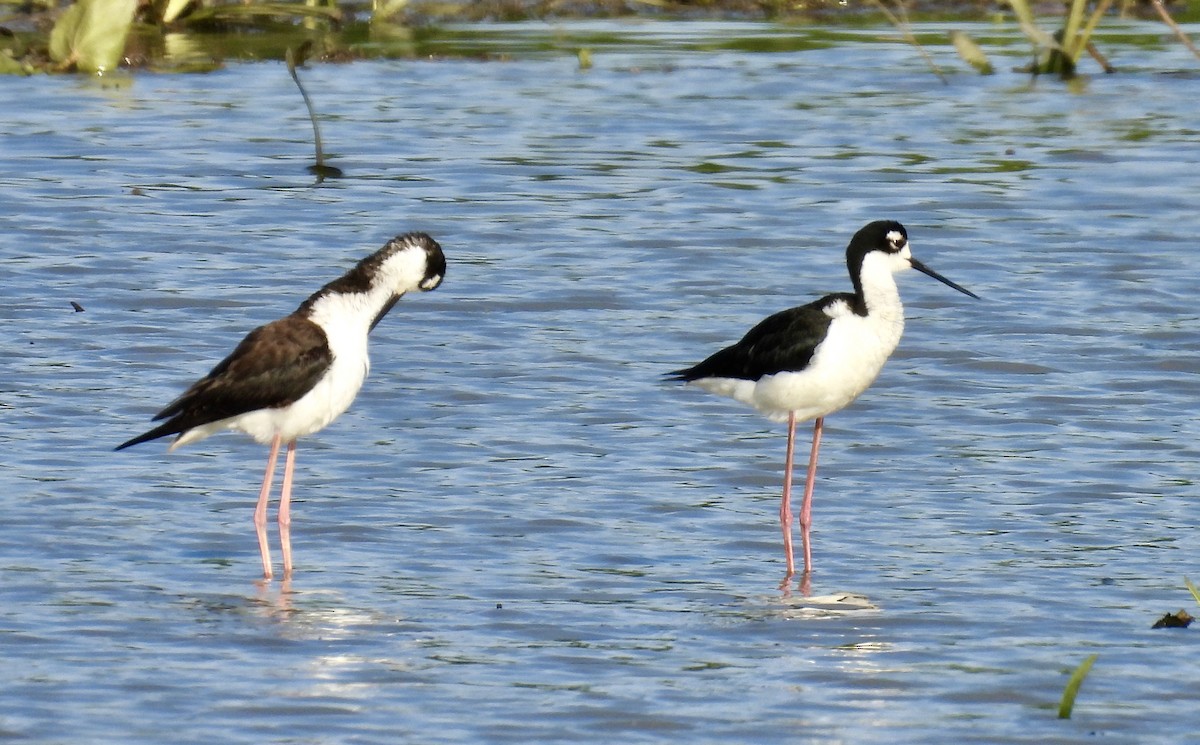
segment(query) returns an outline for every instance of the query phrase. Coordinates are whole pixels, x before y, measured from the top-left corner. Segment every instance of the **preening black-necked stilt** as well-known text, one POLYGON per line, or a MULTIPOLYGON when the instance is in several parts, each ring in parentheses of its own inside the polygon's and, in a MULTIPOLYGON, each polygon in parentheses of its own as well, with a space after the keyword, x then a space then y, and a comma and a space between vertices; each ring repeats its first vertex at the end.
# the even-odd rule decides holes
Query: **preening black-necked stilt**
POLYGON ((410 233, 391 239, 383 248, 358 262, 356 266, 312 295, 292 314, 251 331, 232 353, 153 418, 166 422, 118 446, 117 450, 168 435, 177 435, 169 450, 200 440, 221 430, 236 429, 271 447, 254 517, 265 578, 273 577, 266 532, 267 504, 280 445, 288 444, 278 515, 284 576, 292 575, 290 536, 290 499, 297 438, 317 432, 345 411, 352 404, 369 370, 368 334, 407 291, 430 291, 441 285, 447 264, 439 243, 423 233, 410 233))
POLYGON ((800 518, 806 578, 811 570, 811 500, 824 417, 848 405, 870 386, 899 342, 904 326, 903 309, 893 274, 912 267, 971 297, 978 297, 913 258, 904 226, 894 221, 875 221, 856 232, 847 249, 846 262, 855 292, 831 294, 811 303, 771 315, 752 328, 739 342, 719 351, 693 367, 667 374, 670 379, 693 383, 705 390, 750 404, 773 419, 789 421, 786 461, 780 516, 789 580, 795 571, 792 547, 790 494, 796 422, 816 418, 800 518))

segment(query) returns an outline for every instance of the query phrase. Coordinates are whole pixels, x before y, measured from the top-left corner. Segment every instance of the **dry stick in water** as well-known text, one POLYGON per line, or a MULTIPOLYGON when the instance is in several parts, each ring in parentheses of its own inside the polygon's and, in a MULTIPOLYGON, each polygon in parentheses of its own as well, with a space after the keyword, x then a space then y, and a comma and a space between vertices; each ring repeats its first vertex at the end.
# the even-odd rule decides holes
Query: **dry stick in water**
POLYGON ((1102 68, 1107 73, 1112 73, 1116 71, 1090 40, 1098 23, 1111 4, 1112 0, 1102 0, 1097 5, 1083 31, 1084 47, 1089 54, 1102 68))
POLYGON ((300 92, 309 114, 314 134, 316 164, 308 169, 317 175, 320 179, 326 177, 340 177, 342 174, 341 170, 333 166, 325 165, 321 136, 315 110, 307 93, 300 81, 296 69, 295 56, 291 47, 286 50, 286 61, 289 72, 300 92))
POLYGON ((1177 35, 1187 48, 1196 56, 1200 59, 1200 53, 1180 27, 1176 23, 1170 15, 1163 4, 1162 0, 1152 0, 1152 4, 1165 23, 1174 30, 1177 35))
POLYGON ((900 17, 895 14, 880 0, 872 0, 873 4, 881 10, 892 24, 900 30, 906 41, 912 44, 919 52, 932 72, 937 76, 942 83, 948 85, 948 81, 924 48, 917 40, 911 30, 907 21, 907 13, 904 5, 900 0, 896 0, 896 4, 900 17))

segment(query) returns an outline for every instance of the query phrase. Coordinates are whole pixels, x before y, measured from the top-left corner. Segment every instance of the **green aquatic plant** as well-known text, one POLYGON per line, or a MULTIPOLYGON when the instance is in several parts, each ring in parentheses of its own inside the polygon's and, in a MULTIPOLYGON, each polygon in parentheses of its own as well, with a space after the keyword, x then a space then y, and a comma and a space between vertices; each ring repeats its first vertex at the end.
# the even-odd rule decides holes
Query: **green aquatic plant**
MULTIPOLYGON (((32 17, 31 31, 12 31, 6 26, 0 36, 0 74, 78 71, 104 73, 122 65, 205 71, 221 63, 210 53, 199 52, 205 60, 188 59, 180 66, 163 51, 182 38, 212 40, 193 44, 199 49, 209 46, 223 50, 236 49, 249 58, 280 58, 286 45, 276 41, 282 36, 294 36, 297 43, 305 37, 320 37, 327 47, 336 46, 344 34, 344 20, 365 29, 368 24, 359 18, 365 9, 348 4, 346 12, 333 0, 301 0, 294 2, 267 0, 77 0, 61 10, 56 3, 28 0, 15 13, 32 17), (137 50, 127 58, 126 44, 137 50), (267 32, 258 34, 240 34, 244 30, 267 32), (51 29, 48 33, 37 30, 43 26, 51 29)), ((372 23, 403 11, 405 0, 382 1, 368 14, 372 23)))
POLYGON ((154 0, 145 5, 146 10, 150 18, 164 24, 171 24, 187 11, 195 8, 195 0, 154 0))
POLYGON ((960 31, 950 31, 949 36, 959 56, 983 75, 990 75, 995 73, 994 68, 981 47, 965 33, 960 31))
POLYGON ((372 0, 372 21, 385 21, 404 10, 408 4, 408 0, 372 0))
MULTIPOLYGON (((1073 76, 1079 59, 1084 51, 1090 51, 1098 60, 1102 60, 1091 44, 1090 40, 1100 20, 1111 6, 1112 0, 1098 0, 1091 13, 1087 15, 1088 0, 1070 0, 1065 26, 1053 35, 1045 33, 1036 23, 1028 0, 1006 0, 1014 12, 1022 30, 1034 45, 1037 57, 1030 70, 1036 74, 1056 74, 1065 78, 1073 76)), ((1107 71, 1111 71, 1106 62, 1101 62, 1107 71)))
POLYGON ((279 2, 252 2, 244 4, 203 4, 182 19, 189 25, 212 23, 254 23, 259 19, 277 17, 340 22, 344 16, 338 6, 279 2))
POLYGON ((49 42, 50 57, 62 71, 73 69, 100 74, 116 68, 123 57, 125 44, 137 6, 137 0, 79 0, 59 17, 52 30, 49 42))
POLYGON ((1070 677, 1062 695, 1058 711, 1058 719, 1070 719, 1076 698, 1083 681, 1098 658, 1098 654, 1094 653, 1086 658, 1074 671, 1070 677))
POLYGON ((1200 603, 1200 591, 1186 576, 1184 579, 1185 585, 1194 598, 1199 605, 1200 603))

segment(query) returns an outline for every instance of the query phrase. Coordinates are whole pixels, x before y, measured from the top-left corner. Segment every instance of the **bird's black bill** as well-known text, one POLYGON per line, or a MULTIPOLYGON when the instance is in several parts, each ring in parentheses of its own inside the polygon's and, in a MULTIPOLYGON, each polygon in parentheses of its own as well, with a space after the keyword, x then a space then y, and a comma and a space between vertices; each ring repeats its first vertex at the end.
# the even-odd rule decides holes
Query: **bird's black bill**
POLYGON ((393 295, 386 303, 377 315, 375 316, 370 325, 368 331, 372 331, 378 324, 394 307, 399 301, 402 295, 393 295))
POLYGON ((912 267, 954 289, 975 299, 980 299, 977 295, 952 281, 915 259, 910 259, 912 267))

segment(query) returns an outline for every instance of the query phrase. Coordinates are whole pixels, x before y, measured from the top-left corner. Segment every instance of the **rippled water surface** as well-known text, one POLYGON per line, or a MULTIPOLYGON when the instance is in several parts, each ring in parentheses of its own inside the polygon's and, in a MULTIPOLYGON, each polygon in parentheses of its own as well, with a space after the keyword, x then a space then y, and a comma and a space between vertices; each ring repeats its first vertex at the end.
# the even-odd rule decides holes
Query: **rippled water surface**
POLYGON ((138 75, 128 87, 104 88, 71 77, 0 78, 0 258, 4 271, 0 373, 0 738, 60 743, 731 742, 1187 742, 1200 734, 1194 631, 1151 631, 1159 615, 1194 606, 1182 578, 1197 578, 1199 335, 1195 303, 1200 181, 1198 64, 1157 26, 1132 26, 1102 45, 1121 72, 1071 87, 1008 72, 1025 59, 1023 44, 994 42, 999 75, 969 74, 947 44, 930 47, 949 79, 945 86, 888 29, 856 31, 839 43, 803 29, 749 25, 598 24, 483 29, 513 41, 514 51, 488 62, 449 58, 317 66, 303 72, 341 179, 312 184, 309 122, 283 64, 239 64, 209 75, 138 75), (266 449, 230 433, 168 455, 162 442, 111 452, 254 326, 280 316, 396 232, 429 231, 451 261, 442 289, 403 301, 374 333, 372 375, 351 411, 299 446, 293 530, 298 572, 290 585, 261 583, 250 517, 266 449), (732 402, 661 382, 660 374, 699 360, 770 312, 848 287, 841 256, 851 233, 882 216, 905 222, 919 258, 984 297, 977 303, 913 272, 900 280, 910 320, 901 346, 872 389, 827 424, 815 502, 813 598, 785 588, 777 521, 784 429, 732 402), (1069 722, 1055 718, 1067 673, 1092 652, 1100 654, 1069 722), (592 34, 594 68, 580 72, 570 33, 592 34))

